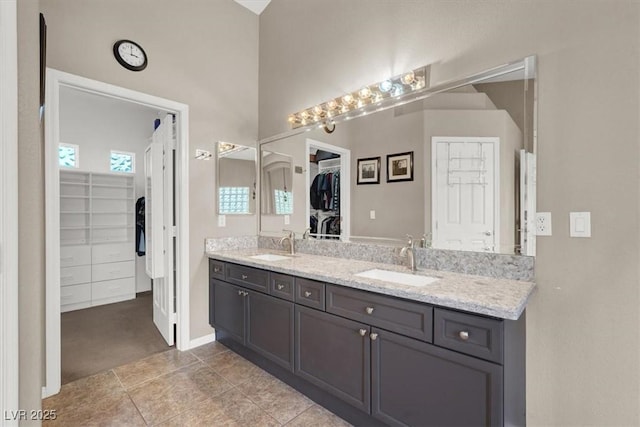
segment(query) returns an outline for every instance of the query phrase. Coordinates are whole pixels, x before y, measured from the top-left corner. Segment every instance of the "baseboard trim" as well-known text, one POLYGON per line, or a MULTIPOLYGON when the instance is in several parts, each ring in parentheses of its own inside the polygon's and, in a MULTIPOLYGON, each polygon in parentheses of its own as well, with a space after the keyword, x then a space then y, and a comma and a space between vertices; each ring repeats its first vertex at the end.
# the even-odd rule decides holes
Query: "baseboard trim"
POLYGON ((215 332, 212 333, 195 339, 194 339, 189 342, 189 346, 188 350, 216 341, 215 332))

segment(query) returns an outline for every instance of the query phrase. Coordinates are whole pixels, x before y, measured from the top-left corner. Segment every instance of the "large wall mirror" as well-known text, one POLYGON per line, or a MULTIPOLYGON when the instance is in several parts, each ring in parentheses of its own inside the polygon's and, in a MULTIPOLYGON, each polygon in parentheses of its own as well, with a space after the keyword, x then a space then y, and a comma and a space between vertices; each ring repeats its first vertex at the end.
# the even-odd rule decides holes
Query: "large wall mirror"
POLYGON ((218 203, 218 215, 237 215, 256 214, 256 148, 223 142, 217 142, 217 165, 218 177, 217 181, 218 203))
MULTIPOLYGON (((434 248, 512 254, 535 255, 533 219, 535 215, 535 158, 536 144, 535 57, 525 59, 464 78, 430 86, 410 102, 403 102, 380 111, 336 123, 335 130, 330 134, 320 127, 263 140, 260 146, 262 161, 270 152, 289 156, 296 173, 289 175, 293 202, 289 228, 301 233, 313 224, 314 216, 323 214, 309 210, 310 186, 318 169, 308 149, 310 144, 324 144, 343 148, 350 152, 349 205, 350 228, 340 236, 343 240, 402 239, 408 234, 434 248)), ((260 228, 262 235, 282 234, 283 222, 262 214, 260 228)))

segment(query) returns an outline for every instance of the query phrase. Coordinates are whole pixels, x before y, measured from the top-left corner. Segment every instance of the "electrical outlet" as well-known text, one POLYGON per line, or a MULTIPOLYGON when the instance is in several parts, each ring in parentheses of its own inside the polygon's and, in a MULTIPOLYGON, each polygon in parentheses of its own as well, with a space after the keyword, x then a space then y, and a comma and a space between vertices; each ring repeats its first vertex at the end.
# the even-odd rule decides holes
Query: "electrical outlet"
POLYGON ((536 212, 536 236, 552 236, 552 227, 551 212, 536 212))

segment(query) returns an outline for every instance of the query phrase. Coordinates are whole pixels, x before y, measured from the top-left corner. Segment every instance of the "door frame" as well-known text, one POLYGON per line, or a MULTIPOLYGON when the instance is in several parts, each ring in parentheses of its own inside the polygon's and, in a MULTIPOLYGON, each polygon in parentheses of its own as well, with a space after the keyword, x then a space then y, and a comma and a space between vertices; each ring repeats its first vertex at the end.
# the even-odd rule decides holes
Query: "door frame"
POLYGON ((0 408, 5 416, 4 425, 18 425, 18 419, 8 420, 5 414, 17 413, 19 406, 19 330, 18 239, 18 108, 17 31, 17 0, 0 1, 0 162, 2 166, 0 172, 0 308, 0 335, 2 335, 0 357, 1 362, 0 408))
POLYGON ((308 138, 305 141, 305 159, 306 169, 305 179, 306 185, 305 220, 306 228, 309 228, 310 224, 309 214, 311 207, 309 195, 309 190, 311 183, 310 171, 308 166, 310 150, 312 146, 327 151, 340 154, 341 164, 340 177, 340 200, 341 222, 341 231, 340 240, 344 241, 348 241, 350 237, 351 225, 350 220, 351 208, 351 197, 350 193, 351 187, 351 152, 349 149, 333 145, 312 139, 308 138))
MULTIPOLYGON (((432 243, 437 242, 437 227, 436 229, 438 203, 437 198, 437 144, 447 142, 463 142, 472 141, 490 143, 494 145, 493 155, 494 159, 494 208, 493 206, 494 214, 494 249, 491 253, 500 253, 500 205, 501 201, 500 194, 500 181, 501 177, 500 172, 500 137, 488 137, 460 136, 455 137, 437 136, 431 136, 431 229, 432 243)), ((428 171, 425 171, 425 182, 428 177, 428 171)), ((425 228, 429 226, 428 221, 426 221, 425 228)), ((439 248, 434 246, 435 250, 439 248)))
POLYGON ((176 310, 177 336, 176 345, 179 350, 188 350, 190 343, 189 285, 189 159, 188 155, 189 139, 189 109, 188 105, 53 69, 47 68, 47 77, 45 120, 45 239, 46 273, 45 296, 45 385, 42 392, 43 398, 59 393, 61 385, 61 328, 60 305, 60 241, 58 144, 60 140, 60 88, 64 86, 70 88, 163 110, 176 115, 176 168, 175 172, 176 192, 174 199, 176 203, 177 244, 176 257, 176 310))

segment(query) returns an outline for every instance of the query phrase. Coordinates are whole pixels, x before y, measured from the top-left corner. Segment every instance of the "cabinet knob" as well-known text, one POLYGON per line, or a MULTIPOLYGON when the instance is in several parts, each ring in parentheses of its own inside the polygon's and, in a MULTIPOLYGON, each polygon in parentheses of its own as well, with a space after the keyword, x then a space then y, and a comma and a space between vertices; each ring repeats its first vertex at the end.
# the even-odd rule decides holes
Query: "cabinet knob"
POLYGON ((246 275, 242 274, 241 276, 243 280, 246 280, 248 277, 248 275, 246 275))
POLYGON ((304 294, 305 297, 310 297, 312 294, 312 292, 310 291, 305 291, 304 294))
POLYGON ((467 331, 460 331, 458 335, 461 340, 465 341, 469 339, 469 332, 467 331))
POLYGON ((238 290, 238 294, 239 296, 243 296, 243 291, 242 290, 238 290))
POLYGON ((360 328, 359 333, 361 336, 365 336, 367 332, 367 330, 365 329, 361 329, 360 328))
POLYGON ((277 284, 277 289, 279 290, 283 290, 285 286, 282 284, 277 284))
POLYGON ((371 333, 370 336, 371 340, 376 340, 378 336, 378 334, 376 333, 371 333))
POLYGON ((221 272, 221 269, 218 267, 214 267, 214 272, 217 273, 221 272))
POLYGON ((368 314, 372 314, 374 310, 374 308, 372 307, 366 307, 366 313, 368 314))

